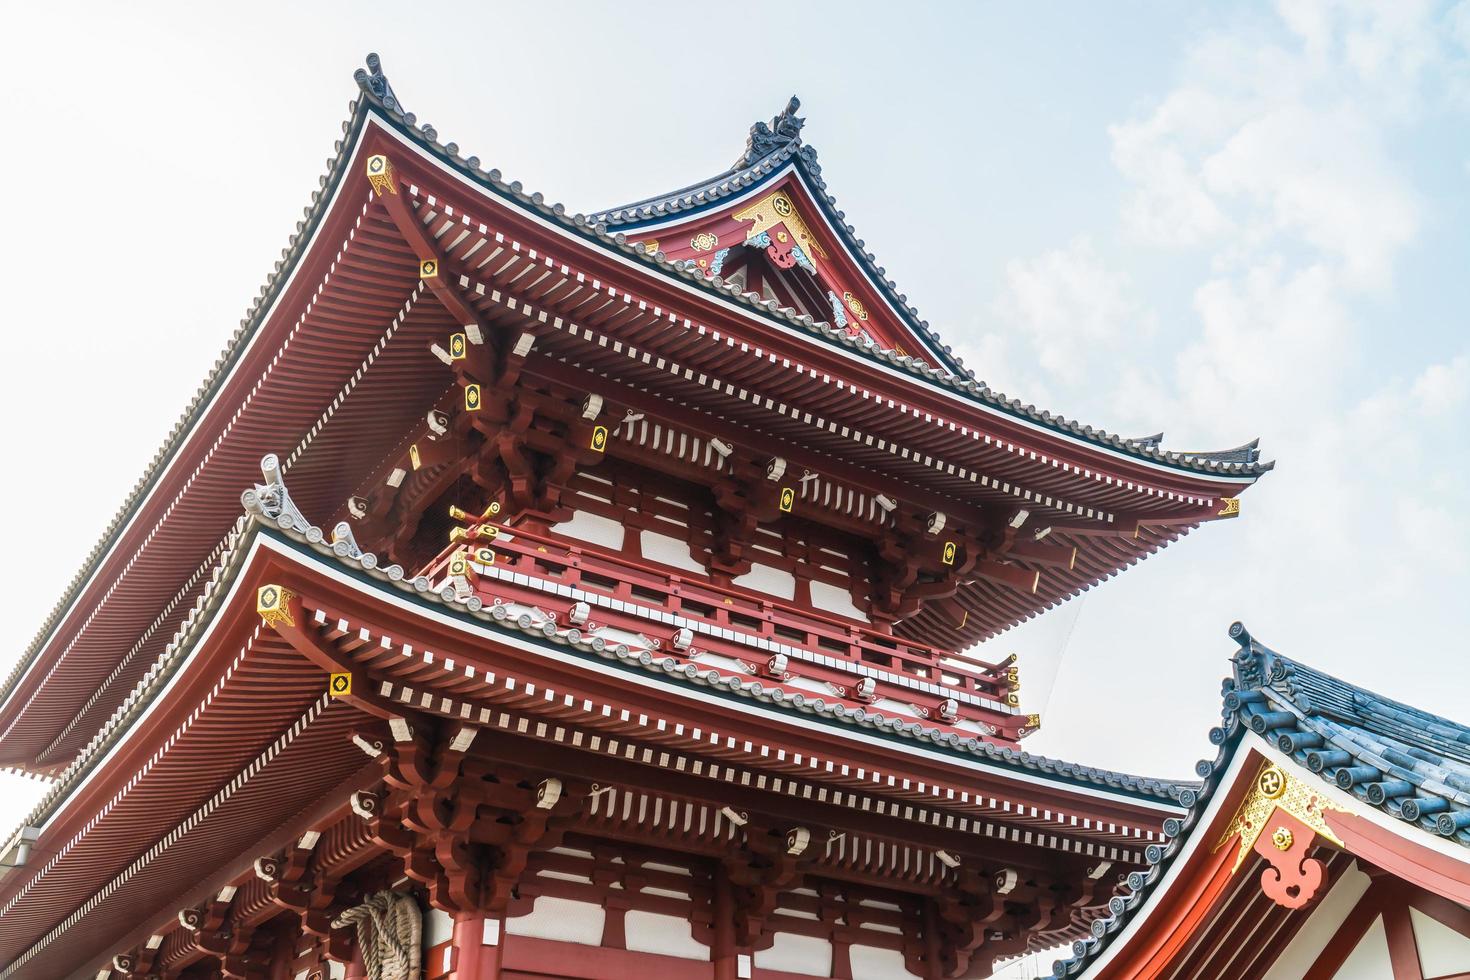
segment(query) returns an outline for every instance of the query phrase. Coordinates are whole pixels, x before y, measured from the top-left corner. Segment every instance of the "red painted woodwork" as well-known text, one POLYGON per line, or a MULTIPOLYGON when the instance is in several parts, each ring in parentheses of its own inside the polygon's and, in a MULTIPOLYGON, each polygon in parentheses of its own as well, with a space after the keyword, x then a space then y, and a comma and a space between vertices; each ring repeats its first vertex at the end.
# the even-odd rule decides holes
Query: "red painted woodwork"
POLYGON ((1300 820, 1278 807, 1267 821, 1267 831, 1260 834, 1253 849, 1270 866, 1263 870, 1259 879, 1262 891, 1278 904, 1294 910, 1306 908, 1320 896, 1328 878, 1324 862, 1309 856, 1316 841, 1316 833, 1300 820), (1283 832, 1289 836, 1276 839, 1283 832))
POLYGON ((1392 870, 1395 875, 1454 902, 1470 905, 1470 884, 1463 865, 1405 836, 1394 833, 1361 816, 1328 810, 1325 815, 1328 824, 1348 846, 1350 851, 1376 866, 1392 870))

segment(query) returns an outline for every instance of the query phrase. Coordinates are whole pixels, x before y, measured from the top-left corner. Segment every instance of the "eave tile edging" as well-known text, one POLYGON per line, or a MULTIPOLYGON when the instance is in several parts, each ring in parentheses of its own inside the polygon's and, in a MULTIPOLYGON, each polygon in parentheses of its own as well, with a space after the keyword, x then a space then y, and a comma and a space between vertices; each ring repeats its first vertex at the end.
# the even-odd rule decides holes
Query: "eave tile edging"
POLYGON ((91 771, 93 765, 113 747, 168 683, 213 617, 249 550, 249 519, 241 516, 227 538, 229 543, 204 589, 162 653, 120 705, 21 822, 12 840, 27 826, 39 826, 56 813, 74 789, 91 771))
POLYGON ((626 644, 608 642, 601 637, 585 636, 576 628, 561 628, 553 621, 527 615, 515 615, 507 605, 485 607, 477 595, 460 601, 450 584, 436 591, 428 578, 422 575, 409 579, 400 565, 382 566, 373 552, 356 552, 346 540, 328 543, 321 529, 312 525, 305 533, 294 529, 285 514, 274 522, 283 536, 308 546, 352 571, 360 569, 371 577, 424 601, 446 607, 454 614, 555 642, 689 683, 714 687, 791 711, 827 717, 844 723, 872 728, 919 742, 926 742, 1011 767, 1041 773, 1075 783, 1131 792, 1187 808, 1194 802, 1197 787, 1090 767, 1003 747, 917 723, 890 718, 816 698, 713 671, 701 671, 697 665, 680 663, 676 657, 633 651, 626 644))

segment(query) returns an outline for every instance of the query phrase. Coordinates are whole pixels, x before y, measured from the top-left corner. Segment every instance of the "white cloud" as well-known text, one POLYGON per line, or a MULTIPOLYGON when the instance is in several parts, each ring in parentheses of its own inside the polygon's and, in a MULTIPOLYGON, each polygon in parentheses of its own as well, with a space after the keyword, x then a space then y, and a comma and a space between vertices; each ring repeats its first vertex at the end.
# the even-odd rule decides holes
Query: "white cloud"
POLYGON ((1447 363, 1429 365, 1414 382, 1411 391, 1420 411, 1429 416, 1445 416, 1465 405, 1470 394, 1470 356, 1462 354, 1447 363))
MULTIPOLYGON (((1427 104, 1425 78, 1449 78, 1465 60, 1449 58, 1439 36, 1445 29, 1432 10, 1419 3, 1292 2, 1281 5, 1284 22, 1291 30, 1284 41, 1266 42, 1254 32, 1208 36, 1191 50, 1180 85, 1140 118, 1110 127, 1114 163, 1133 184, 1122 211, 1126 228, 1142 242, 1166 245, 1206 244, 1233 249, 1306 245, 1338 263, 1344 287, 1381 289, 1391 282, 1395 256, 1414 238, 1422 221, 1422 204, 1387 152, 1401 124, 1427 104)), ((1470 25, 1470 12, 1458 18, 1470 25)))
MULTIPOLYGON (((1470 511, 1463 505, 1470 468, 1466 407, 1470 402, 1470 353, 1417 348, 1400 340, 1413 325, 1385 327, 1396 316, 1395 270, 1429 227, 1425 197, 1397 156, 1398 145, 1436 99, 1459 70, 1436 31, 1440 15, 1422 4, 1284 2, 1274 40, 1256 22, 1204 39, 1192 49, 1176 87, 1129 121, 1110 127, 1114 163, 1129 185, 1120 202, 1119 227, 1170 269, 1193 270, 1174 286, 1190 299, 1191 316, 1147 345, 1126 342, 1122 324, 1141 310, 1124 274, 1081 240, 1008 266, 1002 318, 1034 345, 1041 366, 1064 398, 1082 388, 1099 398, 1118 428, 1166 428, 1172 448, 1221 448, 1257 434, 1280 468, 1246 496, 1244 520, 1179 546, 1193 555, 1212 547, 1214 566, 1184 563, 1180 554, 1126 575, 1108 601, 1088 606, 1073 644, 1102 648, 1075 655, 1058 681, 1056 708, 1072 715, 1063 731, 1045 729, 1035 748, 1108 761, 1087 739, 1067 740, 1067 733, 1111 723, 1089 712, 1107 712, 1108 654, 1121 632, 1135 633, 1140 602, 1152 611, 1148 628, 1167 648, 1130 644, 1130 669, 1177 670, 1176 640, 1213 616, 1215 629, 1242 615, 1287 652, 1371 684, 1370 650, 1394 649, 1416 630, 1432 644, 1463 612, 1463 577, 1470 568, 1470 511)), ((1147 721, 1152 730, 1186 726, 1198 705, 1173 700, 1147 721)), ((1386 693, 1447 710, 1443 701, 1386 684, 1386 693)), ((1452 15, 1470 40, 1470 0, 1452 15)))
POLYGON ((1414 238, 1420 223, 1419 206, 1413 192, 1397 174, 1381 149, 1382 136, 1378 126, 1353 107, 1317 108, 1299 101, 1261 110, 1239 128, 1221 148, 1203 161, 1201 169, 1205 185, 1222 198, 1232 198, 1242 222, 1264 225, 1263 239, 1273 232, 1309 244, 1326 256, 1339 260, 1343 286, 1382 286, 1390 276, 1395 255, 1414 238))
POLYGON ((1005 269, 1005 291, 994 310, 1002 327, 1029 344, 1035 360, 1051 379, 1070 385, 1079 384, 1086 377, 1088 365, 1100 351, 1136 344, 1153 334, 1156 319, 1132 298, 1129 281, 1109 268, 1090 240, 1084 237, 1030 259, 1010 261, 1005 269))
POLYGON ((1171 94, 1147 120, 1110 127, 1113 161, 1121 173, 1137 185, 1125 204, 1126 225, 1142 240, 1170 245, 1189 245, 1217 236, 1231 228, 1231 222, 1202 181, 1196 157, 1201 146, 1215 144, 1236 110, 1225 100, 1196 89, 1184 89, 1171 94))

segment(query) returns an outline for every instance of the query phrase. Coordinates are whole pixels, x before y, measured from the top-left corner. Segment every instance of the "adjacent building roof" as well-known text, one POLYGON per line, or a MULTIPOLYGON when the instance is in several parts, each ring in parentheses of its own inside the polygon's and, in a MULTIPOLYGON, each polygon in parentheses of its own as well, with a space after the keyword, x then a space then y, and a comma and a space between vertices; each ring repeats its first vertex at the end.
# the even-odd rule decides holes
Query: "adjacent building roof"
POLYGON ((1439 836, 1470 846, 1470 728, 1387 698, 1283 656, 1256 641, 1241 623, 1234 623, 1229 632, 1241 647, 1233 659, 1235 673, 1223 684, 1223 721, 1209 733, 1210 742, 1220 747, 1216 759, 1198 762, 1196 772, 1205 782, 1186 815, 1167 824, 1168 842, 1147 847, 1148 871, 1130 874, 1127 884, 1132 893, 1112 899, 1110 916, 1093 922, 1091 937, 1073 944, 1073 957, 1055 964, 1053 978, 1082 974, 1133 916, 1146 907, 1174 861, 1188 846, 1247 732, 1262 737, 1303 768, 1355 797, 1361 803, 1412 825, 1410 832, 1439 836))

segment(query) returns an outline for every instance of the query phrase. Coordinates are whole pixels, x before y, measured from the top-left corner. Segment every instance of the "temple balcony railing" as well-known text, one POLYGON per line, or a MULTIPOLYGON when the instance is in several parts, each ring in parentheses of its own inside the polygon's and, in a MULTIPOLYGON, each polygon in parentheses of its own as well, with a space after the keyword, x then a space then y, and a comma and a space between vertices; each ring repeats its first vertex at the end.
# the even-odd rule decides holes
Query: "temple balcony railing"
POLYGON ((681 575, 677 570, 558 536, 481 524, 480 535, 452 544, 423 571, 436 590, 448 587, 475 594, 486 608, 501 605, 586 629, 601 628, 626 643, 717 670, 770 678, 810 699, 839 700, 867 710, 939 722, 965 735, 1010 743, 1031 732, 1038 721, 1017 709, 1017 675, 1012 661, 993 665, 888 634, 866 625, 749 591, 681 575))

